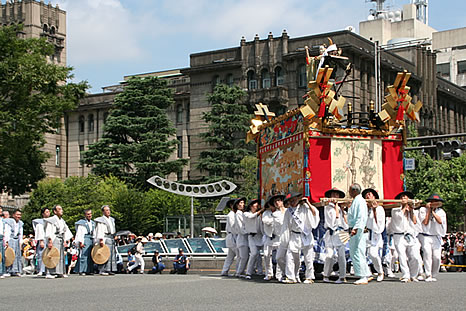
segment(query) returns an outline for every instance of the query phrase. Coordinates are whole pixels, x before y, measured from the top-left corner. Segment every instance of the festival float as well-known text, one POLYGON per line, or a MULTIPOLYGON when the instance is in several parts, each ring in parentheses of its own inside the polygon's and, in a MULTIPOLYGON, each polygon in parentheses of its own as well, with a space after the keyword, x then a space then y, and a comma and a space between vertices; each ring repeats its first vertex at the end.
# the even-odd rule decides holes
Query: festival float
POLYGON ((307 83, 308 91, 304 98, 304 105, 278 116, 271 112, 266 105, 260 103, 256 105, 255 117, 251 121, 250 129, 247 134, 247 141, 255 140, 257 144, 257 155, 259 163, 259 198, 264 202, 271 194, 278 193, 301 192, 313 202, 319 202, 326 190, 336 187, 346 192, 352 183, 359 183, 363 189, 372 188, 378 191, 380 198, 392 199, 403 190, 404 177, 403 164, 403 148, 406 142, 406 118, 419 122, 419 111, 422 106, 421 102, 413 103, 407 84, 411 74, 405 71, 398 73, 393 85, 388 86, 380 111, 376 111, 375 105, 372 101, 367 112, 354 112, 352 103, 339 93, 353 67, 330 40, 329 47, 321 46, 320 55, 311 57, 306 46, 307 74, 307 83), (344 70, 344 77, 338 81, 334 78, 336 70, 344 70), (342 113, 346 104, 347 114, 342 113))

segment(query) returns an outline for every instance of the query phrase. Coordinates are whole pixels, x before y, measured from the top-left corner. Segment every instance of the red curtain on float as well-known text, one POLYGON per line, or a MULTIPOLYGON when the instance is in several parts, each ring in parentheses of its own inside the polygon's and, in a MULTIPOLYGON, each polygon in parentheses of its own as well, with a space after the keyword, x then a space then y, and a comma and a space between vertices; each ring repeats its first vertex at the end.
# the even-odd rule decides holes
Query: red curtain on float
POLYGON ((392 199, 399 193, 403 191, 403 158, 401 150, 402 145, 402 141, 387 141, 383 140, 382 143, 382 147, 383 177, 384 199, 392 199))
POLYGON ((324 197, 324 192, 331 188, 332 188, 331 171, 331 138, 310 138, 309 141, 310 145, 309 152, 309 166, 311 174, 310 179, 310 198, 311 202, 319 202, 321 197, 324 197))

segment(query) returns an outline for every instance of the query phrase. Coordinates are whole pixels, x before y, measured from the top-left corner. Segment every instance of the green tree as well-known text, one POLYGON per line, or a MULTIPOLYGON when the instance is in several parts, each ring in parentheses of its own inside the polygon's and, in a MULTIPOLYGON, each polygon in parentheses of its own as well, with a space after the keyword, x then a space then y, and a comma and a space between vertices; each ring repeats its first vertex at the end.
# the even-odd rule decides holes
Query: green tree
MULTIPOLYGON (((416 165, 415 170, 406 171, 405 183, 408 190, 412 191, 417 199, 424 200, 433 193, 438 193, 445 201, 444 206, 447 216, 448 224, 450 228, 455 229, 462 223, 465 207, 464 201, 466 197, 466 153, 460 157, 449 160, 435 160, 431 158, 429 154, 426 154, 418 150, 406 152, 405 157, 415 159, 416 165)), ((416 132, 411 129, 412 136, 416 136, 416 132)), ((410 142, 410 146, 415 146, 419 144, 410 142)))
POLYGON ((166 82, 155 77, 133 78, 128 81, 122 93, 117 95, 105 125, 103 137, 97 142, 89 146, 89 150, 84 153, 84 163, 92 166, 92 172, 97 175, 102 176, 114 175, 133 185, 140 187, 146 186, 146 180, 154 175, 165 176, 173 172, 180 172, 187 161, 184 159, 168 160, 175 150, 179 141, 171 138, 176 132, 167 115, 167 108, 173 104, 172 92, 167 87, 166 82))
POLYGON ((257 157, 253 156, 247 156, 242 159, 240 163, 242 170, 242 181, 240 185, 240 192, 239 190, 240 195, 251 199, 258 197, 259 186, 258 177, 258 161, 257 157))
POLYGON ((219 180, 223 178, 234 180, 242 176, 241 160, 247 155, 253 153, 248 148, 245 141, 247 131, 250 117, 247 107, 244 103, 246 93, 240 87, 236 86, 231 87, 221 84, 216 86, 213 93, 208 95, 207 98, 212 110, 208 112, 204 113, 202 118, 208 125, 208 129, 205 133, 201 134, 205 142, 209 144, 211 148, 200 153, 198 168, 209 173, 209 177, 207 181, 219 180))
POLYGON ((50 155, 40 149, 44 144, 44 134, 48 132, 53 134, 60 125, 60 121, 64 111, 72 109, 76 106, 78 100, 84 96, 88 84, 84 82, 77 84, 65 82, 72 77, 72 68, 57 65, 47 61, 47 57, 54 54, 54 47, 43 39, 21 39, 16 35, 21 30, 21 26, 0 27, 0 157, 1 161, 0 170, 0 187, 4 190, 13 194, 21 194, 35 187, 38 181, 46 176, 42 166, 50 155))

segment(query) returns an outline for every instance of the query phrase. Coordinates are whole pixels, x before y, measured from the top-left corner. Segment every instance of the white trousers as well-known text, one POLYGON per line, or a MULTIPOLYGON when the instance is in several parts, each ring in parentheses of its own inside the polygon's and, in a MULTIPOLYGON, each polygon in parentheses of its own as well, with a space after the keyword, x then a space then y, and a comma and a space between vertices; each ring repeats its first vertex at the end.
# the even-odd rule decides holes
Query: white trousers
POLYGON ((384 273, 383 270, 381 258, 380 256, 380 252, 382 248, 377 245, 375 246, 372 245, 368 247, 368 256, 372 262, 373 265, 378 274, 384 273))
POLYGON ((440 266, 441 262, 441 251, 442 247, 440 242, 440 238, 437 236, 426 236, 421 234, 419 235, 422 246, 423 254, 424 258, 423 259, 425 272, 427 276, 436 277, 439 273, 440 266))
POLYGON ((407 279, 416 277, 418 275, 419 271, 420 246, 416 239, 411 238, 415 240, 410 242, 412 243, 408 243, 403 235, 395 234, 393 237, 395 246, 398 256, 402 277, 407 279))
POLYGON ((333 270, 334 260, 335 255, 339 256, 338 257, 339 273, 339 278, 345 278, 346 276, 346 262, 345 245, 338 245, 340 246, 332 247, 326 247, 326 255, 324 263, 323 273, 324 277, 329 277, 333 270))
POLYGON ((236 274, 237 276, 242 275, 244 274, 248 261, 249 254, 249 250, 248 246, 239 246, 238 249, 239 261, 236 266, 236 274))
POLYGON ((239 257, 237 253, 238 251, 239 250, 235 247, 236 248, 230 247, 232 248, 228 248, 228 251, 226 259, 225 259, 222 271, 222 274, 227 274, 236 256, 237 260, 237 266, 239 262, 239 257))
POLYGON ((261 247, 256 245, 254 240, 250 235, 249 246, 249 258, 247 264, 247 269, 246 273, 247 275, 251 275, 253 274, 255 269, 257 268, 257 272, 258 274, 262 274, 263 273, 262 264, 262 259, 260 255, 260 249, 261 247))
POLYGON ((144 273, 145 263, 142 255, 135 255, 135 264, 129 267, 128 270, 129 271, 131 271, 139 266, 140 266, 140 273, 144 273))
POLYGON ((273 262, 272 264, 273 256, 273 251, 276 250, 276 256, 277 264, 276 271, 277 279, 282 276, 282 271, 279 264, 278 263, 278 246, 264 245, 264 255, 265 271, 265 275, 271 278, 274 276, 273 273, 273 262))
MULTIPOLYGON (((288 249, 286 255, 286 276, 290 281, 296 281, 299 276, 300 260, 300 252, 293 252, 288 249)), ((301 250, 304 256, 304 261, 306 266, 305 279, 315 279, 313 262, 314 260, 314 251, 312 245, 307 245, 309 246, 304 246, 301 250)))
POLYGON ((286 273, 286 262, 287 248, 284 248, 279 246, 277 249, 276 257, 277 265, 276 278, 279 280, 281 280, 286 273))

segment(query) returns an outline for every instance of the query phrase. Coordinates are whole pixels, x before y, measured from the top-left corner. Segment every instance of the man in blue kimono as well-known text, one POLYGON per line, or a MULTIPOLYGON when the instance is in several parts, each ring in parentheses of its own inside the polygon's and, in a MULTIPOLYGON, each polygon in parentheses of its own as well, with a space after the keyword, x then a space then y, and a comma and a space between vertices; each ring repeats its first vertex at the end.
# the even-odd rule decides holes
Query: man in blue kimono
POLYGON ((86 209, 84 213, 85 218, 80 220, 75 223, 76 232, 75 241, 78 251, 78 259, 76 267, 74 271, 80 275, 89 275, 93 274, 93 270, 94 264, 91 257, 91 252, 94 244, 95 232, 95 223, 92 219, 92 210, 86 209))
POLYGON ((360 279, 353 283, 356 285, 365 285, 369 283, 367 278, 370 274, 365 255, 366 251, 366 236, 364 233, 368 216, 368 211, 367 204, 361 193, 361 186, 354 182, 349 189, 349 193, 353 200, 352 204, 348 211, 348 223, 351 237, 349 243, 351 257, 354 269, 355 275, 360 277, 360 279))
POLYGON ((23 235, 23 223, 21 220, 22 213, 18 210, 13 211, 12 218, 3 219, 8 225, 10 229, 10 237, 8 242, 8 246, 12 248, 15 253, 15 260, 11 266, 7 267, 5 276, 21 276, 23 271, 22 254, 21 246, 23 235))

